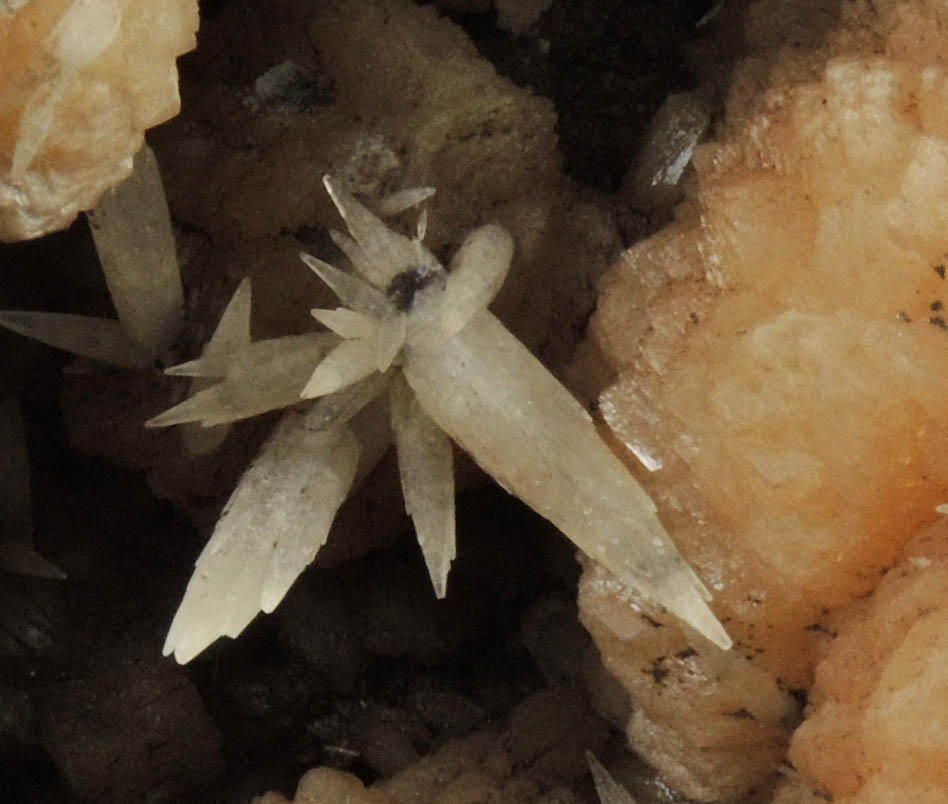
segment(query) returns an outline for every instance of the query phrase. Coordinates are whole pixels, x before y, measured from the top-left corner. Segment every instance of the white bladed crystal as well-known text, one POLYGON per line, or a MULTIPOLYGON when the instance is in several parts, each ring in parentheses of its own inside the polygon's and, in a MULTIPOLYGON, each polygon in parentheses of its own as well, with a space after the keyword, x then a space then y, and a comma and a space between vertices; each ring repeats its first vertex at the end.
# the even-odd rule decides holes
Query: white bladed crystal
POLYGON ((423 202, 435 194, 436 190, 432 187, 420 187, 416 188, 409 188, 398 191, 382 199, 378 206, 381 217, 388 217, 396 215, 423 202))
POLYGON ((452 445, 449 438, 428 416, 402 377, 396 377, 391 386, 392 423, 405 506, 414 523, 417 536, 437 598, 443 598, 446 593, 447 578, 451 563, 455 557, 455 504, 452 445))
MULTIPOLYGON (((324 184, 364 257, 357 266, 367 279, 378 287, 385 287, 403 267, 407 269, 417 264, 420 256, 417 246, 409 239, 389 229, 381 220, 355 199, 343 185, 327 176, 324 180, 324 184)), ((433 256, 428 255, 432 263, 438 264, 433 256)))
POLYGON ((116 320, 68 314, 24 311, 2 311, 0 315, 0 325, 22 335, 80 356, 102 361, 119 367, 139 369, 150 365, 153 357, 126 334, 120 323, 116 320))
POLYGON ((307 399, 322 396, 335 392, 363 378, 376 371, 376 354, 373 342, 360 339, 343 340, 322 360, 312 373, 300 394, 300 398, 307 399))
POLYGON ((374 345, 376 357, 376 370, 380 372, 387 371, 404 344, 406 338, 408 318, 403 312, 393 310, 381 320, 374 334, 374 345))
POLYGON ((235 421, 296 403, 313 367, 335 342, 335 336, 322 333, 314 333, 309 335, 293 336, 257 342, 236 353, 229 353, 219 358, 213 356, 208 360, 210 367, 221 366, 226 374, 223 381, 201 391, 145 423, 148 427, 158 427, 197 421, 209 426, 235 421))
POLYGON ((302 251, 300 256, 304 263, 319 276, 322 281, 338 296, 345 306, 357 312, 364 313, 377 318, 382 316, 389 309, 389 304, 382 293, 364 281, 302 251))
POLYGON ((334 309, 314 309, 310 312, 316 320, 343 338, 360 338, 367 339, 373 337, 376 329, 376 321, 368 316, 346 308, 338 308, 334 309))
MULTIPOLYGON (((250 326, 252 294, 249 276, 241 281, 224 311, 211 338, 202 351, 202 356, 210 360, 245 349, 251 344, 250 326)), ((197 455, 207 454, 218 448, 226 437, 230 428, 223 424, 211 427, 203 427, 196 423, 188 423, 181 430, 183 444, 190 454, 197 455)), ((213 384, 214 380, 204 377, 196 377, 191 381, 190 394, 194 395, 213 384)))
POLYGON ((441 319, 444 333, 449 336, 456 334, 466 325, 477 311, 487 306, 501 288, 506 278, 513 255, 514 245, 511 235, 499 225, 490 224, 474 231, 467 236, 451 262, 442 307, 441 319))
POLYGON ((184 299, 170 216, 156 159, 152 151, 145 145, 135 157, 133 175, 104 195, 89 216, 90 226, 115 309, 126 333, 147 352, 154 356, 166 356, 179 335, 183 324, 184 299))
POLYGON ((427 413, 503 486, 557 526, 573 542, 622 581, 678 616, 721 648, 731 647, 731 640, 708 607, 709 592, 673 546, 657 516, 654 503, 602 441, 583 407, 489 311, 482 310, 454 338, 439 337, 440 326, 420 327, 409 334, 402 371, 427 413))
POLYGON ((636 800, 627 789, 615 780, 612 776, 590 751, 586 751, 586 758, 594 783, 600 804, 636 804, 636 800))
POLYGON ((242 479, 229 500, 211 538, 195 565, 195 570, 164 644, 165 656, 173 652, 178 662, 186 663, 220 636, 237 636, 260 611, 271 612, 324 543, 337 510, 348 494, 358 465, 359 443, 346 426, 316 431, 309 429, 305 414, 289 412, 242 479))

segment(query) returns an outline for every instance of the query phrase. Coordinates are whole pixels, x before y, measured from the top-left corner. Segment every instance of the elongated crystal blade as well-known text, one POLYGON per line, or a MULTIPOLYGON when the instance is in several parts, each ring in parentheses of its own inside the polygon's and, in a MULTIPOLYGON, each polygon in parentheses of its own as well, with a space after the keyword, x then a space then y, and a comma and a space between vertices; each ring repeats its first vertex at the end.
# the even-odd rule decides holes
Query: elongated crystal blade
POLYGON ((271 612, 325 542, 336 511, 347 496, 358 464, 359 444, 347 426, 314 432, 307 426, 305 414, 291 412, 287 414, 232 494, 211 538, 198 559, 183 600, 172 623, 164 647, 165 656, 173 652, 178 662, 187 663, 220 636, 236 637, 260 611, 271 612))
POLYGON ((342 341, 323 359, 311 374, 300 394, 302 398, 307 399, 326 395, 340 390, 360 380, 376 371, 376 358, 373 342, 357 339, 342 341))
MULTIPOLYGON (((210 360, 245 349, 250 346, 250 329, 252 296, 250 279, 246 276, 239 284, 223 313, 211 338, 203 349, 202 356, 210 360)), ((231 427, 224 424, 206 428, 196 423, 187 423, 180 430, 182 442, 191 455, 204 455, 216 450, 224 441, 231 427)), ((203 377, 194 377, 191 382, 190 395, 196 394, 213 384, 214 379, 203 377)))
POLYGON ((497 225, 492 224, 477 229, 467 236, 452 261, 447 280, 442 309, 442 326, 446 335, 452 336, 462 329, 479 309, 486 307, 503 285, 509 270, 514 248, 513 238, 506 230, 497 225))
POLYGON ((445 597, 449 568, 456 555, 455 499, 452 446, 449 438, 425 412, 404 380, 399 376, 393 381, 390 393, 393 431, 395 438, 400 477, 406 508, 414 523, 417 536, 437 598, 445 597))
POLYGON ((708 591, 675 548, 659 520, 654 503, 599 436, 585 409, 492 314, 483 309, 453 338, 444 338, 437 323, 411 330, 403 354, 405 376, 428 415, 502 485, 549 520, 586 553, 624 582, 674 614, 722 648, 730 647, 732 641, 707 605, 708 591))
POLYGON ((367 314, 375 318, 381 318, 391 307, 384 295, 379 291, 364 281, 302 251, 300 256, 304 263, 319 276, 326 285, 335 293, 345 306, 355 311, 367 314))
POLYGON ((417 259, 417 251, 411 240, 391 230, 362 204, 340 183, 326 175, 324 184, 349 230, 365 257, 365 261, 357 266, 369 281, 377 287, 384 288, 399 273, 411 267, 417 259))
POLYGON ((306 336, 292 336, 255 343, 238 353, 225 355, 226 375, 222 381, 198 393, 145 423, 147 427, 158 427, 197 421, 209 426, 235 421, 299 402, 301 392, 313 369, 337 340, 329 334, 314 333, 306 336))
POLYGON ((156 357, 167 356, 184 324, 184 297, 170 216, 156 159, 151 150, 145 145, 136 156, 132 175, 122 183, 105 193, 89 217, 90 226, 115 309, 126 333, 148 353, 156 357))
POLYGON ((149 353, 130 338, 117 320, 58 313, 19 311, 2 311, 0 315, 0 325, 20 334, 83 357, 87 357, 124 368, 138 369, 146 367, 154 360, 149 353))

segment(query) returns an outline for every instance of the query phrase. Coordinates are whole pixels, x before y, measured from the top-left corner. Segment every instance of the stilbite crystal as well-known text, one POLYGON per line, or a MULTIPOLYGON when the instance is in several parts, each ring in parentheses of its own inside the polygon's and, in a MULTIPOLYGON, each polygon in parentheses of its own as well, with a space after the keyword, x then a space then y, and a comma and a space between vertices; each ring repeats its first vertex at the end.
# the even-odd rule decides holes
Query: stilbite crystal
POLYGON ((166 357, 183 327, 184 297, 170 217, 156 157, 146 144, 135 156, 132 175, 105 193, 89 216, 90 226, 113 303, 126 333, 150 354, 166 357))
MULTIPOLYGON (((405 498, 438 597, 445 595, 448 569, 455 553, 454 490, 450 436, 502 485, 560 528, 575 544, 653 602, 664 607, 719 648, 730 648, 730 638, 707 606, 709 593, 666 535, 651 500, 602 441, 588 413, 545 367, 486 309, 489 288, 497 288, 513 254, 511 238, 499 226, 487 225, 471 234, 457 264, 458 278, 449 292, 445 270, 420 241, 391 231, 338 181, 327 175, 323 181, 352 235, 335 234, 361 275, 349 274, 304 253, 301 258, 351 305, 350 315, 314 313, 350 334, 323 356, 294 351, 292 336, 256 344, 222 359, 194 361, 171 371, 223 373, 223 380, 148 422, 152 427, 200 420, 206 425, 248 416, 271 407, 311 364, 315 368, 295 400, 322 397, 311 413, 323 422, 327 437, 347 428, 341 417, 366 398, 365 387, 389 398, 405 498), (253 360, 253 349, 268 344, 286 344, 264 363, 253 360), (452 327, 461 323, 460 331, 445 332, 445 309, 452 327), (317 411, 326 404, 334 411, 327 417, 317 411), (265 365, 273 377, 257 376, 265 365)), ((293 580, 281 574, 279 588, 270 595, 271 554, 313 555, 325 539, 331 519, 352 483, 332 483, 331 500, 319 500, 318 528, 306 527, 307 506, 286 511, 294 518, 281 526, 276 516, 264 516, 264 526, 247 526, 254 517, 253 505, 241 505, 242 517, 222 518, 200 559, 164 648, 187 662, 219 635, 236 636, 258 609, 275 606, 293 580)), ((278 490, 293 486, 292 476, 279 477, 286 461, 261 458, 261 472, 247 472, 231 499, 231 507, 247 496, 259 506, 254 490, 274 474, 278 490)), ((315 444, 314 463, 339 476, 334 457, 315 444)), ((284 439, 281 435, 264 454, 278 454, 284 439)), ((309 562, 294 562, 297 575, 309 562)), ((336 340, 336 334, 308 336, 336 340)))

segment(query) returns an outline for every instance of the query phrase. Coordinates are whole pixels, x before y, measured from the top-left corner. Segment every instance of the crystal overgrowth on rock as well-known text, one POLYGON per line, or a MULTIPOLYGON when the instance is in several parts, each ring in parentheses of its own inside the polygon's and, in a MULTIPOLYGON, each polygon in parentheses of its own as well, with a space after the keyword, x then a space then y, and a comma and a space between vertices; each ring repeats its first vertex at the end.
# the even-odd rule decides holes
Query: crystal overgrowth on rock
POLYGON ((187 662, 220 635, 236 636, 260 609, 271 612, 326 539, 332 518, 353 482, 366 426, 358 418, 371 400, 387 390, 406 506, 414 522, 436 593, 443 597, 454 550, 454 496, 450 435, 499 482, 557 525, 583 550, 659 606, 664 606, 719 646, 729 647, 729 638, 706 606, 707 592, 668 539, 648 497, 600 439, 587 413, 562 385, 485 308, 503 282, 514 248, 508 232, 493 224, 470 233, 447 272, 422 243, 424 214, 415 240, 394 233, 339 184, 326 177, 325 184, 351 233, 333 236, 359 274, 345 272, 304 253, 303 260, 333 289, 345 306, 312 313, 341 339, 314 368, 312 356, 300 362, 291 338, 279 339, 263 361, 244 358, 260 343, 218 359, 200 359, 173 372, 224 378, 220 385, 206 389, 149 422, 153 427, 200 420, 208 424, 244 417, 303 398, 322 397, 296 425, 287 419, 238 486, 197 566, 164 648, 187 662), (315 452, 307 457, 320 476, 305 486, 322 494, 315 507, 299 494, 298 479, 263 470, 285 464, 270 457, 299 444, 303 435, 315 452), (284 399, 274 397, 265 375, 283 374, 283 388, 298 390, 284 399), (241 375, 236 368, 244 363, 252 367, 241 375))
MULTIPOLYGON (((696 192, 679 211, 674 225, 626 253, 604 282, 592 334, 619 377, 599 398, 604 417, 658 505, 679 547, 716 592, 715 610, 736 640, 732 666, 724 676, 714 672, 718 657, 689 654, 673 623, 652 611, 653 623, 630 615, 626 599, 589 568, 581 592, 582 614, 614 675, 622 678, 639 707, 626 725, 629 738, 681 791, 706 800, 738 795, 766 779, 793 724, 793 702, 786 690, 809 686, 828 615, 871 591, 907 542, 933 521, 948 492, 943 382, 948 372, 945 314, 948 249, 948 134, 944 4, 916 3, 847 4, 840 27, 817 50, 789 49, 778 60, 770 50, 738 67, 720 140, 695 149, 696 192), (702 676, 696 697, 669 693, 702 676), (643 671, 654 672, 655 684, 641 684, 643 671)), ((778 25, 777 2, 752 7, 747 30, 764 42, 778 25)))
POLYGON ((130 174, 132 157, 142 146, 144 130, 176 115, 180 106, 175 59, 194 47, 198 18, 195 0, 151 3, 137 0, 30 0, 0 6, 0 240, 28 239, 67 225, 80 210, 92 207, 104 190, 130 174))

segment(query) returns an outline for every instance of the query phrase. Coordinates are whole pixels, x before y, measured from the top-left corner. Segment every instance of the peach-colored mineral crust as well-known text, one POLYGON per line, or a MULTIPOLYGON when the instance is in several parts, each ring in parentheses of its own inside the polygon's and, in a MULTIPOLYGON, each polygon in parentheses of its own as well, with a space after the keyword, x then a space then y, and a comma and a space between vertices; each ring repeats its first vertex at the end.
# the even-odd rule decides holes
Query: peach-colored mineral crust
POLYGON ((942 520, 923 532, 905 548, 902 561, 888 572, 871 597, 834 616, 831 626, 836 638, 827 645, 825 658, 819 663, 811 696, 811 717, 795 732, 789 757, 803 777, 821 791, 846 804, 905 801, 920 802, 944 802, 948 785, 948 614, 948 526, 942 520))
POLYGON ((144 130, 176 115, 179 109, 176 57, 194 47, 198 15, 196 0, 30 0, 12 14, 0 13, 0 241, 32 238, 68 225, 80 210, 91 208, 102 192, 130 174, 133 156, 142 145, 144 130))
POLYGON ((734 651, 721 651, 706 643, 693 648, 678 628, 661 627, 658 621, 642 618, 630 604, 618 582, 597 564, 589 562, 579 594, 583 623, 594 634, 605 668, 643 708, 635 708, 625 724, 630 743, 662 771, 666 784, 698 800, 728 799, 746 792, 747 780, 764 777, 785 754, 788 732, 799 716, 796 701, 776 684, 774 678, 734 651))
MULTIPOLYGON (((948 368, 948 79, 948 5, 920 2, 860 4, 867 17, 847 17, 825 52, 832 54, 817 71, 810 52, 805 70, 773 69, 794 79, 751 100, 729 103, 739 120, 724 125, 725 139, 699 147, 694 157, 696 190, 672 227, 626 253, 604 283, 591 335, 618 378, 600 397, 600 409, 620 449, 657 503, 676 545, 713 591, 715 611, 735 640, 737 653, 783 688, 803 688, 811 683, 816 649, 827 615, 870 592, 910 538, 937 518, 935 506, 948 500, 948 425, 943 411, 948 368), (926 48, 908 46, 923 33, 926 48)), ((615 632, 622 600, 587 569, 582 612, 615 675, 647 671, 656 656, 648 628, 615 632)), ((687 745, 688 702, 672 705, 664 684, 641 689, 629 686, 644 714, 687 745)), ((701 755, 650 743, 632 723, 629 738, 669 775, 682 763, 707 782, 706 799, 718 782, 701 768, 701 755)), ((717 699, 734 709, 731 686, 712 684, 701 689, 703 709, 717 699)), ((742 708, 755 714, 761 687, 748 687, 742 708)), ((650 612, 668 631, 678 628, 660 613, 650 612)), ((880 699, 878 712, 902 705, 880 699)), ((749 749, 734 744, 735 762, 749 749)), ((709 649, 690 640, 701 656, 709 649)))

